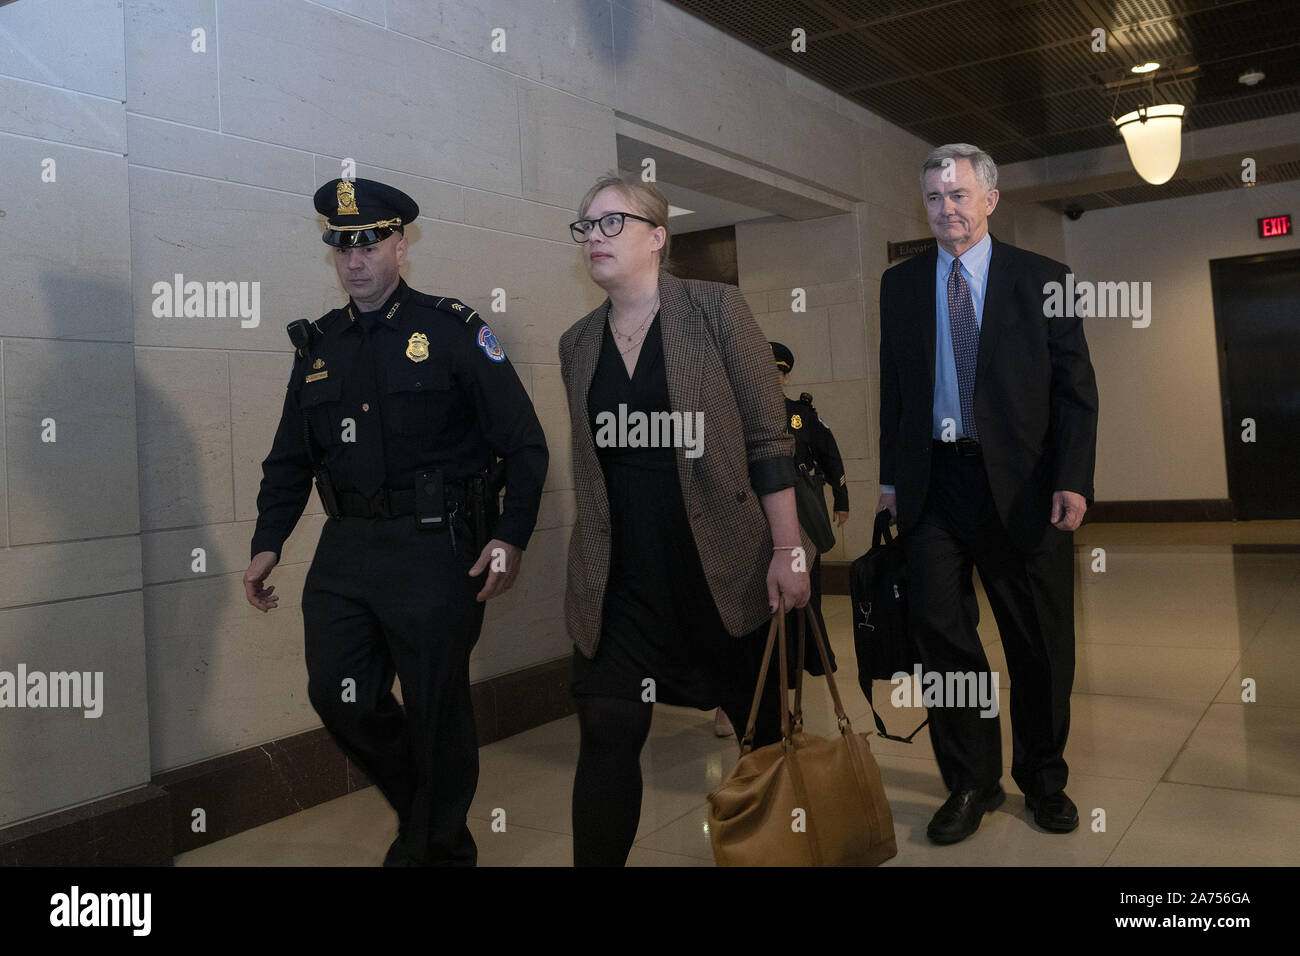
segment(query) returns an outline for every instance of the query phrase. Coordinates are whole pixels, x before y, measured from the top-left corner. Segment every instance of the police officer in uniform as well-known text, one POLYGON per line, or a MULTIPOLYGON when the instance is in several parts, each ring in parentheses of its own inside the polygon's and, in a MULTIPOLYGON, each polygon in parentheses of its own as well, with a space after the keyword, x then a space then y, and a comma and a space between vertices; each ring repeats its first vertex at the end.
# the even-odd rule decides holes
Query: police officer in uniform
MULTIPOLYGON (((840 452, 832 432, 821 420, 812 404, 813 396, 805 391, 797 400, 785 398, 788 430, 795 440, 795 463, 797 468, 812 475, 820 475, 832 488, 834 520, 837 527, 842 527, 850 517, 846 475, 840 452)), ((809 605, 813 610, 824 635, 826 630, 821 608, 821 555, 817 554, 810 570, 812 593, 809 605)), ((773 356, 781 376, 783 388, 787 387, 794 362, 793 352, 781 342, 770 342, 773 356)), ((805 658, 806 668, 810 673, 820 674, 824 671, 815 648, 810 648, 805 658)))
POLYGON ((316 321, 290 323, 295 362, 273 446, 265 461, 245 592, 250 604, 266 612, 278 605, 273 587, 264 584, 310 495, 313 476, 328 515, 302 594, 310 700, 339 747, 372 778, 398 814, 399 830, 384 865, 475 865, 478 851, 465 821, 479 775, 477 745, 467 662, 482 625, 485 601, 511 587, 536 520, 548 459, 544 435, 529 397, 490 328, 474 310, 455 299, 430 296, 410 289, 398 274, 408 251, 403 228, 418 216, 418 205, 402 192, 379 182, 332 180, 314 194, 315 209, 329 219, 324 235, 349 302, 316 321), (401 681, 403 706, 391 694, 395 674, 401 681), (499 485, 507 492, 498 515, 499 485))

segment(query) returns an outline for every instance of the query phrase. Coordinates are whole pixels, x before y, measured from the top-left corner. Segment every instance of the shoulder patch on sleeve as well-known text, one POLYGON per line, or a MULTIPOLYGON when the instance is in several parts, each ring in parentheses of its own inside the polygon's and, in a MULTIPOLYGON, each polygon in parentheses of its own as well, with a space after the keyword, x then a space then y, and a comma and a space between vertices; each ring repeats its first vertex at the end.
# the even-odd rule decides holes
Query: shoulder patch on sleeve
POLYGON ((502 362, 505 358, 504 352, 494 334, 487 324, 483 323, 477 334, 477 343, 479 347, 489 359, 495 362, 502 362))
POLYGON ((495 335, 476 310, 455 298, 425 296, 426 300, 433 308, 457 319, 459 324, 475 335, 475 343, 488 359, 497 363, 505 361, 505 353, 495 335))

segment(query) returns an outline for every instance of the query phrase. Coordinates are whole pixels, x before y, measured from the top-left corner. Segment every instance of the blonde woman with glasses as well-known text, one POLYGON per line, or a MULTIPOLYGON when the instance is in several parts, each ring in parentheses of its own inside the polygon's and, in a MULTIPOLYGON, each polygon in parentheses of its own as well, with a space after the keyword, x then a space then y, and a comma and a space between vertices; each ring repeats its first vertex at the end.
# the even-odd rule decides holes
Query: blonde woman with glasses
MULTIPOLYGON (((794 608, 807 604, 812 546, 798 529, 794 494, 793 443, 785 430, 784 397, 766 340, 736 287, 674 278, 664 268, 669 249, 668 204, 658 186, 610 174, 587 191, 571 229, 590 277, 609 297, 562 335, 559 352, 571 415, 576 513, 567 567, 566 624, 575 646, 573 684, 582 733, 573 800, 574 865, 624 866, 638 827, 642 792, 639 755, 648 735, 654 701, 711 710, 720 705, 742 733, 755 687, 767 624, 779 601, 794 608)), ((767 690, 756 733, 757 746, 780 739, 774 687, 767 690)))

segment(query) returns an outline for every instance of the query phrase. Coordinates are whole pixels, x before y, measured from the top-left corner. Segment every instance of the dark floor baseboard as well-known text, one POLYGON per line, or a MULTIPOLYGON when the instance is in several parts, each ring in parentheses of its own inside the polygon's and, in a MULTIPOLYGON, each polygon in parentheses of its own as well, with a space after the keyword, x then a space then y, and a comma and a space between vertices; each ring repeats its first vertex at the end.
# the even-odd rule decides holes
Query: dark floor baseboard
POLYGON ((169 840, 174 854, 192 850, 371 785, 370 779, 348 760, 323 727, 257 747, 207 760, 155 776, 153 784, 168 793, 171 803, 169 840))
POLYGON ((167 792, 151 784, 124 793, 5 828, 0 830, 0 866, 171 866, 173 855, 169 833, 170 800, 167 792))
POLYGON ((1088 509, 1085 521, 1089 523, 1231 521, 1235 520, 1235 510, 1231 499, 1180 499, 1174 500, 1116 501, 1096 501, 1088 509))
MULTIPOLYGON (((367 777, 346 757, 323 728, 317 729, 156 775, 149 785, 109 798, 0 829, 0 866, 170 866, 174 856, 371 785, 367 777)), ((480 746, 574 713, 570 694, 571 658, 567 656, 473 684, 471 691, 480 746)))
POLYGON ((847 595, 851 594, 849 573, 852 562, 842 561, 823 561, 821 565, 821 586, 823 594, 838 595, 847 595))

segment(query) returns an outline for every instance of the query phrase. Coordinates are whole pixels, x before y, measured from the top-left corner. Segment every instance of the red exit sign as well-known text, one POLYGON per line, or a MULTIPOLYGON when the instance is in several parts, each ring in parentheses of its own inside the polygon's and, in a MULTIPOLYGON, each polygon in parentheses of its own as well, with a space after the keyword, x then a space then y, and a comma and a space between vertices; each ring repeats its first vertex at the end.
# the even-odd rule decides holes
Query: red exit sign
POLYGON ((1258 219, 1259 234, 1260 238, 1278 237, 1291 235, 1293 230, 1292 216, 1288 215, 1281 215, 1277 216, 1267 217, 1258 219))

